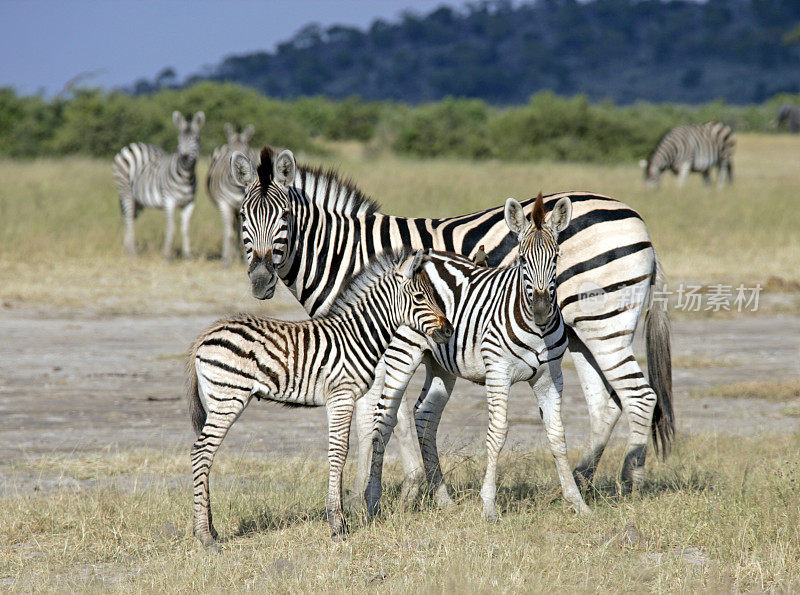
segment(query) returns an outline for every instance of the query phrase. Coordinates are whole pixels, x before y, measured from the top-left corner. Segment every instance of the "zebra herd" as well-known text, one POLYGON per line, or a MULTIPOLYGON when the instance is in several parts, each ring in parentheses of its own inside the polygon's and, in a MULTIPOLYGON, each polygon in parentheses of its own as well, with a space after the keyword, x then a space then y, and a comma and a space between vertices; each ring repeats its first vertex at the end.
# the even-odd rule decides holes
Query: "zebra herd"
MULTIPOLYGON (((124 248, 131 257, 136 255, 134 221, 143 208, 150 207, 165 210, 166 226, 163 254, 168 260, 171 256, 175 229, 174 218, 176 209, 181 211, 182 257, 191 257, 189 228, 195 205, 196 184, 195 169, 199 154, 200 132, 205 122, 204 112, 199 111, 188 122, 180 112, 174 111, 173 121, 179 132, 177 152, 167 153, 156 145, 139 142, 124 147, 114 158, 113 173, 118 190, 120 206, 124 224, 124 248)), ((700 172, 707 184, 714 167, 718 170, 717 180, 720 187, 726 182, 731 183, 733 179, 732 159, 735 147, 735 137, 730 127, 714 121, 699 126, 680 126, 669 131, 662 137, 647 159, 640 161, 646 186, 653 188, 658 186, 661 175, 667 169, 678 175, 678 184, 682 187, 689 172, 700 172)), ((258 163, 258 154, 247 145, 255 130, 251 124, 239 133, 227 123, 224 128, 228 143, 215 148, 211 156, 206 184, 209 198, 220 214, 222 226, 222 264, 228 267, 239 254, 242 227, 240 212, 246 189, 233 177, 230 165, 232 155, 237 152, 242 153, 253 163, 258 163)), ((788 107, 782 121, 792 122, 794 117, 788 107)), ((353 271, 343 271, 344 277, 353 271)))
MULTIPOLYGON (((352 419, 359 445, 354 502, 374 517, 380 510, 382 457, 391 434, 397 437, 404 471, 402 502, 412 503, 424 487, 439 506, 452 505, 438 455, 437 428, 458 376, 485 385, 488 406, 487 467, 481 492, 484 517, 497 519, 495 503, 497 459, 506 439, 508 393, 513 383, 528 382, 536 399, 565 499, 581 514, 591 514, 579 491, 590 483, 616 423, 624 412, 629 427, 620 483, 626 491, 642 486, 648 439, 652 436, 657 455, 668 456, 675 429, 672 405, 670 326, 665 303, 652 297, 665 281, 645 224, 636 211, 614 198, 586 192, 571 192, 533 198, 466 215, 440 219, 389 217, 352 182, 341 179, 336 171, 296 164, 292 151, 264 148, 258 156, 246 146, 253 129, 238 134, 227 126, 228 144, 215 150, 207 186, 229 232, 222 251, 227 261, 233 258, 232 238, 239 218, 251 292, 256 299, 270 299, 281 281, 311 316, 311 321, 291 322, 241 315, 219 321, 197 339, 190 356, 188 397, 196 437, 191 456, 194 491, 194 532, 203 545, 216 550, 217 535, 212 520, 208 479, 214 456, 228 430, 254 397, 299 406, 327 407, 330 469, 327 512, 333 538, 343 538, 347 533, 342 500, 342 475, 352 419), (561 359, 568 348, 589 408, 590 437, 575 469, 569 469, 561 412, 561 359), (634 332, 643 313, 648 367, 645 376, 632 350, 634 332), (418 399, 405 396, 410 376, 423 364, 427 377, 418 399)), ((172 156, 140 142, 124 148, 114 160, 126 230, 126 248, 133 252, 132 218, 144 205, 165 208, 169 220, 179 206, 186 226, 192 211, 184 197, 195 188, 193 172, 203 114, 198 112, 188 123, 178 111, 173 118, 180 132, 179 150, 172 156)), ((169 221, 165 254, 172 242, 169 221)))

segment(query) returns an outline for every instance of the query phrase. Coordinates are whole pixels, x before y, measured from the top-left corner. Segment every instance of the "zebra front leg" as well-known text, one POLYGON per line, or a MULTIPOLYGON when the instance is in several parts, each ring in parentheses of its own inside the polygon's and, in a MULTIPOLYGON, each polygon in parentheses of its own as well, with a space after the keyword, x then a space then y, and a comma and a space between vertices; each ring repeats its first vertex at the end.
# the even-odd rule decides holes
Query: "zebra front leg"
POLYGON ((678 175, 678 180, 677 184, 680 189, 685 185, 686 180, 691 169, 691 163, 687 162, 680 165, 678 175))
POLYGON ((499 454, 505 442, 508 428, 507 415, 507 405, 510 380, 505 372, 490 370, 487 365, 486 386, 489 420, 486 439, 487 457, 487 464, 485 476, 480 494, 483 502, 483 516, 488 521, 498 521, 498 516, 495 505, 497 465, 499 454))
POLYGON ((328 450, 329 470, 329 478, 328 495, 326 505, 326 514, 331 530, 331 536, 333 540, 345 540, 348 530, 343 511, 342 496, 342 474, 349 446, 349 435, 356 395, 351 390, 343 390, 330 395, 326 401, 326 405, 328 420, 329 446, 328 450))
POLYGON ((415 411, 415 418, 417 434, 422 454, 429 489, 438 507, 443 508, 453 506, 454 502, 450 496, 444 481, 438 453, 437 438, 438 427, 443 410, 450 397, 456 378, 431 359, 427 362, 427 374, 424 386, 415 411))
POLYGON ((544 424, 549 446, 555 461, 563 496, 579 514, 586 515, 591 514, 591 509, 585 504, 572 473, 567 456, 567 449, 564 429, 561 416, 561 406, 563 382, 559 364, 551 364, 550 369, 543 370, 539 378, 530 382, 538 403, 539 412, 544 424))
POLYGON ((165 213, 166 226, 165 229, 165 237, 163 251, 163 257, 168 261, 172 258, 172 247, 174 238, 175 224, 174 220, 175 206, 171 201, 166 204, 164 209, 165 213))
POLYGON ((190 259, 192 255, 191 252, 189 234, 190 222, 195 206, 195 202, 193 201, 182 208, 181 213, 182 250, 182 257, 185 259, 190 259))
POLYGON ((136 213, 135 201, 132 195, 126 191, 123 197, 121 192, 120 203, 124 225, 124 247, 129 257, 136 257, 136 250, 134 230, 134 224, 136 213))
POLYGON ((402 462, 405 474, 401 496, 401 500, 404 506, 410 506, 415 500, 424 476, 422 459, 411 415, 398 416, 398 411, 403 408, 402 400, 408 384, 423 356, 423 348, 414 342, 416 335, 409 340, 399 336, 392 341, 384 356, 385 366, 385 376, 380 401, 375 405, 370 443, 371 451, 369 482, 365 495, 369 516, 379 514, 382 489, 382 473, 383 457, 387 443, 399 419, 401 423, 398 434, 402 462))
POLYGON ((222 224, 222 265, 226 268, 230 266, 232 258, 232 254, 234 251, 233 240, 235 232, 234 227, 234 215, 230 206, 221 201, 219 208, 222 224))
POLYGON ((345 499, 345 509, 354 514, 361 512, 364 502, 369 479, 372 456, 372 434, 376 409, 384 385, 385 365, 383 357, 377 367, 374 381, 368 392, 356 401, 354 415, 354 424, 357 437, 357 470, 352 490, 345 499))

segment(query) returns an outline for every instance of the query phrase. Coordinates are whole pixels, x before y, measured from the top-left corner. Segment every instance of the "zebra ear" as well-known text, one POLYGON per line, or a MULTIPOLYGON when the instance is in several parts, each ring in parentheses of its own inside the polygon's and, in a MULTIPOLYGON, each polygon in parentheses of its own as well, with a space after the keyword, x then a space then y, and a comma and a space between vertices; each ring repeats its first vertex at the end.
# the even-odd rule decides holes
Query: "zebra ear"
POLYGON ((505 207, 505 219, 508 227, 515 235, 519 236, 527 227, 530 224, 525 216, 523 208, 521 204, 513 198, 509 197, 506 202, 505 207))
POLYGON ((565 196, 560 199, 554 206, 549 218, 549 223, 551 228, 554 232, 559 233, 565 229, 569 225, 572 214, 572 206, 569 197, 565 196))
POLYGON ((255 180, 255 172, 252 164, 248 157, 239 151, 234 151, 231 157, 231 174, 235 183, 240 186, 246 188, 255 180))
POLYGON ((402 272, 406 278, 411 279, 418 273, 423 263, 425 254, 424 250, 418 249, 413 255, 408 257, 400 266, 402 272))
POLYGON ((274 160, 274 178, 276 182, 285 187, 293 184, 295 179, 296 171, 296 165, 294 157, 291 151, 287 149, 282 151, 274 160))
POLYGON ((638 163, 640 168, 645 169, 647 166, 647 160, 645 159, 641 159, 638 163))
POLYGON ((254 127, 252 124, 248 125, 247 126, 241 134, 242 141, 246 143, 247 142, 249 141, 254 133, 254 127))
POLYGON ((204 125, 205 121, 205 115, 203 111, 199 111, 194 114, 192 121, 192 127, 195 132, 199 132, 204 125))
POLYGON ((226 123, 224 126, 224 132, 227 138, 229 143, 233 143, 233 137, 235 133, 234 129, 230 123, 226 123))
POLYGON ((183 115, 180 111, 176 110, 173 113, 173 121, 175 126, 180 130, 186 125, 186 121, 183 115))

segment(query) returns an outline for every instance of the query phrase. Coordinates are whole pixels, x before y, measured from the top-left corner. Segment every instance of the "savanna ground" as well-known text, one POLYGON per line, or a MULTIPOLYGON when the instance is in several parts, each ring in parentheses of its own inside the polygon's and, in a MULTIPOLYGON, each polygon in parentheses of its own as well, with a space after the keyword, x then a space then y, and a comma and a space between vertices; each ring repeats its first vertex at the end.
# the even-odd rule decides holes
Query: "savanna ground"
MULTIPOLYGON (((463 213, 544 191, 590 190, 621 198, 645 217, 673 289, 682 283, 763 286, 758 312, 684 312, 673 308, 673 353, 678 439, 667 462, 649 458, 646 488, 637 496, 618 498, 615 484, 625 431, 618 431, 587 499, 597 514, 579 519, 564 507, 532 399, 522 388, 512 394, 509 441, 500 465, 500 522, 489 526, 481 520, 479 496, 485 411, 481 388, 459 382, 441 428, 446 474, 459 506, 440 512, 423 501, 415 511, 400 511, 395 497, 402 473, 391 460, 383 517, 371 525, 353 516, 349 541, 332 544, 324 517, 326 476, 324 411, 296 411, 258 402, 235 424, 214 466, 212 485, 216 525, 227 539, 221 556, 207 556, 191 538, 188 448, 192 438, 182 397, 184 354, 192 338, 213 319, 239 309, 292 318, 303 314, 284 292, 275 302, 257 303, 250 298, 243 267, 220 268, 219 222, 201 185, 192 233, 195 260, 162 262, 162 213, 146 211, 137 223, 138 261, 123 257, 121 223, 108 162, 85 159, 0 161, 0 413, 0 588, 171 590, 241 589, 390 591, 557 590, 605 591, 798 590, 800 571, 800 485, 797 453, 800 446, 800 208, 800 137, 740 136, 733 187, 720 191, 693 177, 681 193, 670 174, 657 192, 644 192, 636 165, 602 166, 402 159, 384 154, 366 158, 358 145, 335 146, 329 159, 393 214, 438 216, 463 213)), ((567 360, 564 414, 574 461, 589 427, 577 378, 567 360)))

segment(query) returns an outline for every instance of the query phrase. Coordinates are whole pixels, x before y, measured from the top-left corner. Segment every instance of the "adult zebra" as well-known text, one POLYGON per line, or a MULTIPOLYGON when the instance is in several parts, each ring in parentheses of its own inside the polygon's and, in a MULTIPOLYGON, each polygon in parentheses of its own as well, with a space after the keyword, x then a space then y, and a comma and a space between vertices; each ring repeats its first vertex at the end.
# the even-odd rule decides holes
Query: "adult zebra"
POLYGON ((114 158, 113 171, 115 182, 118 187, 120 206, 125 226, 124 246, 129 256, 136 256, 134 221, 143 207, 151 207, 164 210, 166 215, 165 241, 163 251, 166 259, 171 256, 174 233, 174 214, 176 209, 181 208, 182 255, 186 258, 190 257, 189 226, 193 211, 196 186, 195 167, 199 152, 199 141, 200 131, 205 121, 204 112, 198 111, 189 123, 179 111, 174 111, 173 122, 179 131, 177 152, 168 154, 158 146, 144 143, 133 143, 123 148, 114 158))
POLYGON ((248 156, 254 164, 258 163, 258 152, 249 148, 248 143, 254 132, 254 126, 248 125, 240 134, 227 122, 224 128, 228 143, 215 148, 211 157, 207 180, 207 186, 209 198, 220 213, 222 224, 222 258, 223 266, 229 266, 235 254, 239 253, 239 244, 241 229, 239 213, 244 195, 244 188, 238 185, 232 178, 231 171, 230 158, 234 151, 238 151, 248 156))
POLYGON ((678 177, 678 186, 682 187, 689 172, 701 172, 706 185, 710 183, 710 172, 715 166, 718 171, 717 181, 720 189, 725 181, 733 183, 732 159, 735 148, 735 137, 730 126, 717 122, 710 122, 702 125, 680 126, 669 130, 657 143, 647 160, 641 160, 640 165, 644 171, 645 185, 650 188, 657 188, 662 172, 670 168, 678 177))
MULTIPOLYGON (((572 221, 558 238, 560 252, 556 280, 559 305, 568 328, 569 346, 589 408, 591 435, 575 471, 580 481, 590 481, 621 412, 625 411, 630 428, 622 478, 626 486, 642 482, 648 436, 652 433, 657 453, 667 456, 674 431, 668 318, 665 303, 647 298, 650 288, 663 286, 663 278, 644 222, 634 210, 615 199, 586 192, 554 194, 543 199, 548 213, 560 198, 568 195, 573 209, 572 221), (649 383, 633 355, 632 342, 638 319, 646 305, 645 325, 649 383)), ((243 236, 252 294, 259 299, 270 299, 280 278, 312 317, 325 314, 350 275, 362 269, 372 255, 409 246, 447 251, 473 258, 481 245, 491 266, 510 264, 516 257, 517 240, 507 229, 502 207, 445 219, 404 218, 386 215, 352 183, 340 179, 335 171, 296 165, 290 152, 283 152, 277 161, 278 170, 295 179, 285 201, 269 199, 256 178, 248 187, 242 206, 243 236)), ((398 436, 407 476, 415 478, 422 463, 412 424, 400 422, 398 436)), ((445 401, 442 390, 428 393, 421 422, 434 433, 445 401)), ((357 493, 363 493, 369 463, 360 449, 357 493)), ((358 417, 370 420, 359 424, 360 445, 370 438, 371 411, 360 411, 358 417)), ((428 476, 440 473, 435 441, 428 441, 432 448, 425 461, 437 460, 436 469, 425 469, 428 476)), ((271 160, 272 150, 264 147, 260 161, 271 160)), ((534 199, 522 202, 526 215, 533 209, 534 199)), ((233 165, 248 163, 243 154, 232 158, 233 165)), ((447 489, 441 489, 440 499, 448 502, 447 489)), ((381 387, 373 386, 372 395, 380 394, 381 387)))

